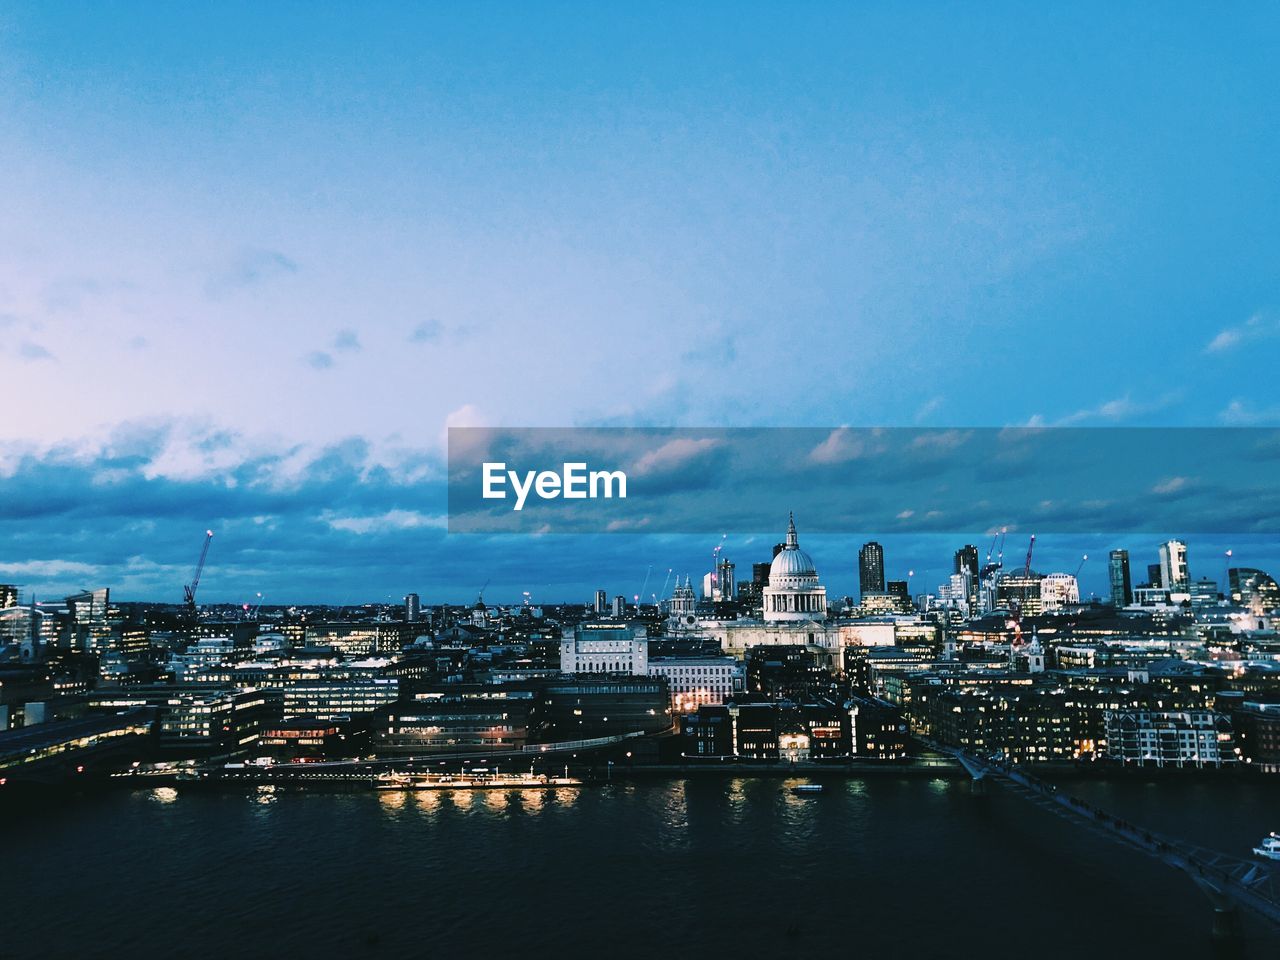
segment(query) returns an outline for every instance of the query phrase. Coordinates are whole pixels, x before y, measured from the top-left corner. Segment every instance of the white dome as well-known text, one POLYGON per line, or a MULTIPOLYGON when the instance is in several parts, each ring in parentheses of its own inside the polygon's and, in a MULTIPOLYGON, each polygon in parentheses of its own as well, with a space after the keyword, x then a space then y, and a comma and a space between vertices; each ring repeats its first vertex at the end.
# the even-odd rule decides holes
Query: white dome
POLYGON ((818 574, 812 560, 807 553, 799 549, 793 514, 789 519, 788 531, 783 549, 773 558, 770 568, 770 586, 794 586, 797 580, 810 580, 816 583, 818 574))
POLYGON ((772 561, 770 568, 770 580, 776 577, 817 577, 817 572, 812 560, 807 553, 797 547, 793 548, 784 548, 772 561))

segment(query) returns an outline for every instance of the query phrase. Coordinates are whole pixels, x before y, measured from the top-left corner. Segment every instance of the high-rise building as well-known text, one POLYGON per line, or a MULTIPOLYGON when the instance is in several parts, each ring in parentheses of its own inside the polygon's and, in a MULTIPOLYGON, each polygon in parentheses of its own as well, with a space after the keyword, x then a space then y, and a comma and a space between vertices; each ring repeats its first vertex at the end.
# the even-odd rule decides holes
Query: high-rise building
POLYGON ((911 599, 909 582, 904 580, 887 581, 885 593, 891 597, 896 608, 901 612, 910 612, 914 607, 911 599))
POLYGON ((1189 580, 1186 544, 1178 540, 1170 540, 1160 545, 1160 562, 1162 587, 1170 592, 1185 593, 1189 590, 1189 580))
POLYGON ((703 581, 703 598, 711 602, 716 603, 731 601, 736 593, 735 580, 735 565, 726 558, 721 557, 717 561, 714 569, 705 575, 703 581))
POLYGON ((1129 557, 1128 551, 1124 549, 1112 549, 1109 555, 1109 570, 1110 594, 1112 603, 1118 607, 1128 606, 1133 599, 1129 557))
POLYGON ((1260 569, 1240 567, 1228 569, 1228 580, 1230 597, 1233 602, 1248 605, 1255 605, 1262 609, 1272 609, 1280 606, 1280 587, 1270 575, 1260 569))
POLYGON ((965 599, 970 613, 976 612, 978 608, 978 593, 980 581, 980 573, 978 547, 971 544, 967 544, 955 552, 954 559, 954 573, 965 577, 967 581, 966 595, 965 599))
POLYGON ((880 594, 885 592, 884 556, 882 547, 878 542, 872 541, 863 545, 859 552, 859 576, 860 594, 864 597, 868 594, 880 594))
POLYGON ((0 609, 15 607, 18 605, 19 592, 17 585, 0 584, 0 609))
POLYGON ((404 597, 405 611, 405 621, 412 623, 418 621, 421 614, 420 596, 416 593, 409 593, 404 597))
POLYGON ((1160 588, 1164 586, 1162 576, 1161 565, 1158 563, 1154 564, 1149 564, 1147 568, 1148 580, 1149 586, 1153 588, 1160 588))
POLYGON ((594 612, 598 615, 605 615, 609 610, 609 604, 607 592, 603 589, 599 589, 595 592, 594 603, 594 612))
POLYGON ((615 618, 623 618, 626 614, 626 606, 627 604, 625 595, 618 595, 614 597, 612 607, 612 616, 615 618))

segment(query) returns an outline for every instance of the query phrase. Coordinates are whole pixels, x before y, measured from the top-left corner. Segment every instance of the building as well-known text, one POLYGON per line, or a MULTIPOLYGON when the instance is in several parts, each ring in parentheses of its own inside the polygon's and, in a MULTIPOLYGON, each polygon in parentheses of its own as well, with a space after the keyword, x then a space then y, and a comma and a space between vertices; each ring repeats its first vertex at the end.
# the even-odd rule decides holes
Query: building
POLYGON ((1235 761, 1228 721, 1207 709, 1179 710, 1105 710, 1106 756, 1136 765, 1215 767, 1235 761))
POLYGON ((340 724, 334 721, 324 721, 313 718, 297 718, 269 724, 260 732, 258 755, 284 762, 318 761, 346 755, 350 752, 340 724))
POLYGON ((1256 608, 1260 610, 1270 610, 1280 607, 1280 587, 1270 575, 1260 569, 1239 567, 1228 569, 1228 578, 1230 598, 1235 603, 1256 608))
POLYGON ((305 642, 308 646, 328 648, 348 657, 365 657, 382 653, 398 652, 413 639, 408 624, 390 621, 369 622, 332 622, 306 625, 305 642))
POLYGON ((766 622, 797 622, 826 619, 826 589, 820 584, 816 569, 808 554, 799 548, 793 514, 789 519, 787 535, 783 549, 774 558, 770 566, 769 585, 763 590, 763 617, 766 622))
POLYGON ((660 677, 613 677, 585 675, 547 684, 542 695, 543 740, 555 742, 573 741, 633 733, 659 733, 671 727, 670 698, 665 680, 660 677))
POLYGON ((623 619, 626 615, 627 602, 625 596, 619 594, 613 598, 611 615, 615 619, 623 619))
POLYGON ((999 606, 1012 607, 1016 602, 1020 607, 1023 618, 1037 616, 1041 611, 1041 593, 1042 575, 1033 571, 1019 570, 1002 574, 998 577, 996 601, 999 606))
POLYGON ((1127 549, 1112 549, 1109 555, 1109 572, 1110 594, 1112 604, 1117 607, 1125 607, 1132 603, 1133 598, 1129 554, 1127 549))
POLYGON ((601 616, 606 615, 609 611, 609 604, 607 591, 603 589, 596 589, 594 597, 593 610, 595 614, 601 616))
POLYGON ((1077 578, 1073 574, 1059 573, 1052 573, 1043 577, 1040 583, 1040 610, 1044 612, 1058 610, 1065 606, 1079 604, 1080 596, 1077 578))
POLYGON ((0 584, 0 609, 12 608, 18 606, 19 596, 19 591, 17 585, 5 584, 0 584))
POLYGON ((409 593, 404 597, 405 613, 405 620, 409 623, 415 623, 420 619, 421 611, 421 604, 419 595, 416 593, 409 593))
POLYGON ((648 638, 644 628, 612 624, 587 623, 574 626, 572 633, 562 636, 560 652, 560 671, 565 674, 622 674, 644 676, 648 675, 648 638))
POLYGON ((44 782, 86 774, 107 773, 148 757, 152 750, 154 711, 131 709, 122 712, 96 713, 81 718, 43 723, 16 730, 0 732, 0 785, 9 780, 44 782))
POLYGON ((648 676, 665 678, 670 692, 672 710, 677 713, 686 713, 704 705, 723 704, 743 688, 743 664, 732 656, 652 657, 648 662, 648 676))
POLYGON ((1171 540, 1161 544, 1159 549, 1161 578, 1161 585, 1171 593, 1188 593, 1189 582, 1186 544, 1178 540, 1171 540))
POLYGON ((883 548, 878 542, 872 541, 863 545, 859 552, 859 577, 860 597, 864 597, 869 594, 883 594, 885 590, 885 573, 883 548))
POLYGON ((1280 703, 1245 702, 1233 712, 1232 717, 1239 757, 1241 761, 1264 773, 1280 773, 1280 703))
POLYGON ((497 685, 447 685, 417 693, 408 701, 392 705, 375 716, 373 734, 374 751, 380 756, 412 756, 428 754, 520 751, 537 733, 541 689, 531 682, 497 685))

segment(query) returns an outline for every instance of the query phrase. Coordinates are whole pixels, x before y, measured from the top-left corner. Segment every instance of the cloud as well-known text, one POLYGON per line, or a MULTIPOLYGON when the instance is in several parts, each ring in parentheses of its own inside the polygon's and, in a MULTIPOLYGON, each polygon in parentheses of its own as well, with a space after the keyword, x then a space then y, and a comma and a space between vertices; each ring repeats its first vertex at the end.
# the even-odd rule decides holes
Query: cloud
POLYGON ((1249 426, 1275 424, 1280 423, 1280 407, 1264 408, 1259 408, 1245 401, 1234 399, 1219 414, 1219 420, 1224 424, 1230 426, 1249 426))
POLYGON ((813 448, 807 457, 811 462, 821 464, 835 464, 847 462, 861 458, 867 452, 860 433, 855 433, 847 427, 840 427, 833 430, 822 443, 813 448))
POLYGON ((340 352, 359 352, 362 348, 357 332, 348 328, 339 331, 335 336, 332 343, 333 349, 340 352))
POLYGON ((1247 343, 1280 335, 1280 319, 1267 317, 1259 313, 1250 317, 1242 324, 1222 329, 1209 341, 1205 348, 1205 353, 1223 353, 1247 343))
POLYGON ((720 447, 722 442, 714 438, 686 438, 682 437, 669 441, 642 455, 636 460, 631 469, 635 475, 642 476, 668 472, 684 468, 720 447))
POLYGON ((333 367, 335 362, 333 357, 330 353, 323 351, 317 350, 309 353, 305 359, 307 364, 313 368, 319 370, 328 369, 333 367))
POLYGON ((914 419, 916 423, 920 423, 927 419, 942 408, 944 401, 942 397, 934 397, 924 403, 917 409, 914 419))
POLYGON ((432 343, 439 340, 442 332, 442 327, 439 321, 433 319, 418 324, 409 335, 409 341, 413 343, 432 343))
POLYGON ((245 249, 236 255, 226 266, 210 275, 205 286, 206 294, 213 299, 219 299, 243 289, 254 287, 273 279, 297 273, 299 268, 297 264, 281 252, 267 249, 245 249))
POLYGON ((18 351, 19 355, 28 360, 55 360, 54 355, 44 347, 32 341, 23 341, 19 344, 18 351))
POLYGON ((13 563, 0 563, 0 576, 17 580, 37 578, 41 579, 73 577, 88 577, 96 575, 97 567, 86 563, 57 559, 34 559, 26 561, 13 563))
POLYGON ((361 516, 340 516, 331 511, 326 511, 321 514, 321 520, 333 529, 360 535, 419 529, 422 528, 447 529, 447 517, 439 515, 429 515, 417 511, 393 509, 380 514, 361 516))
POLYGON ((1174 476, 1165 479, 1159 482, 1152 488, 1152 492, 1157 495, 1167 496, 1185 492, 1191 482, 1185 476, 1174 476))

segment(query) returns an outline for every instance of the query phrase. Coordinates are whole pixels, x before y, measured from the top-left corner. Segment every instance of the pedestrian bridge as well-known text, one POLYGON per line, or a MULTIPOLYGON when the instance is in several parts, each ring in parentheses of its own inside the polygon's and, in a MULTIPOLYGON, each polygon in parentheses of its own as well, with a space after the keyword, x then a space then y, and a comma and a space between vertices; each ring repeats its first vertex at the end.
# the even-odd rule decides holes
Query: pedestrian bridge
POLYGON ((1158 834, 1117 817, 1030 774, 1023 768, 998 760, 977 757, 961 750, 925 741, 934 750, 954 757, 968 772, 975 786, 980 788, 989 780, 997 780, 1028 801, 1070 822, 1138 850, 1186 873, 1211 902, 1214 912, 1213 931, 1216 937, 1231 937, 1238 931, 1237 912, 1242 907, 1280 927, 1280 861, 1244 860, 1158 834))

